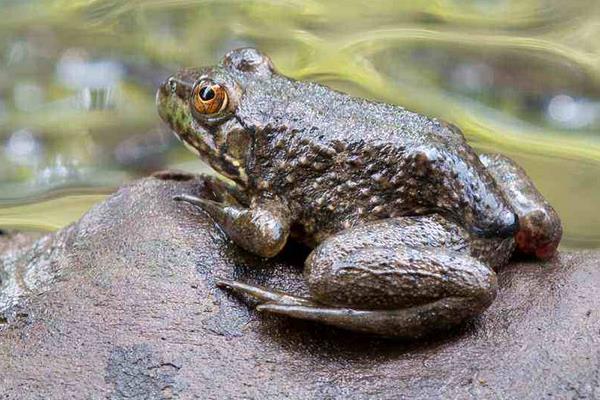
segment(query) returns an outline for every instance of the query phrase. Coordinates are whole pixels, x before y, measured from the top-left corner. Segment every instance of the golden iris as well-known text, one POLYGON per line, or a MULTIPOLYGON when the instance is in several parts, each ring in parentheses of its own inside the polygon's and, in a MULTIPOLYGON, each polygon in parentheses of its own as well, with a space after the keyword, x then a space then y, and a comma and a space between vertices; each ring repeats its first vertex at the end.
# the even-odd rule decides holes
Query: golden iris
POLYGON ((201 114, 215 114, 221 112, 227 107, 228 99, 227 91, 220 85, 210 81, 204 81, 195 86, 193 92, 193 99, 192 104, 196 111, 201 114))

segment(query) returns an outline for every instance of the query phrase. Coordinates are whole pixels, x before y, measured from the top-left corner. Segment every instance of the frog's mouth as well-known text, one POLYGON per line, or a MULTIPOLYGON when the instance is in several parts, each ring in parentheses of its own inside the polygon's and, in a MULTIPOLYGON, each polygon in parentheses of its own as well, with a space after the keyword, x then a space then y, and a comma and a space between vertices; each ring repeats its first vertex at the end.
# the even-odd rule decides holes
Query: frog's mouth
POLYGON ((191 129, 194 121, 193 117, 186 104, 184 99, 191 91, 191 86, 184 81, 171 77, 164 83, 159 88, 156 95, 156 102, 158 113, 161 118, 171 129, 178 138, 185 144, 193 148, 194 152, 199 153, 198 148, 203 144, 198 141, 196 149, 192 144, 197 133, 191 129))
POLYGON ((216 173, 224 176, 234 181, 243 188, 247 187, 248 180, 243 161, 229 153, 230 148, 227 144, 220 125, 211 126, 201 124, 194 116, 190 108, 189 100, 194 82, 202 75, 202 71, 194 70, 185 70, 166 80, 159 88, 156 95, 156 102, 159 115, 164 122, 169 126, 175 135, 187 148, 212 167, 216 173))

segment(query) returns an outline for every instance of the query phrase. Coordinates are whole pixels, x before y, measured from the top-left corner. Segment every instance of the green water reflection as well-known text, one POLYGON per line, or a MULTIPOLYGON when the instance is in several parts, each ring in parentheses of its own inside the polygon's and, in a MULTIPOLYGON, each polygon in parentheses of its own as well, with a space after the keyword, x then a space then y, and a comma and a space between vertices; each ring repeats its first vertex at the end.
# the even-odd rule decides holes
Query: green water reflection
POLYGON ((600 65, 600 1, 584 0, 362 1, 284 1, 88 0, 0 1, 0 227, 56 229, 76 219, 115 186, 158 169, 177 166, 196 171, 203 168, 160 124, 154 108, 154 91, 160 80, 182 65, 212 64, 231 48, 253 45, 269 53, 281 72, 297 78, 315 80, 356 95, 403 105, 410 109, 450 121, 461 127, 477 150, 505 152, 523 165, 564 219, 566 247, 599 247, 600 239, 600 65))

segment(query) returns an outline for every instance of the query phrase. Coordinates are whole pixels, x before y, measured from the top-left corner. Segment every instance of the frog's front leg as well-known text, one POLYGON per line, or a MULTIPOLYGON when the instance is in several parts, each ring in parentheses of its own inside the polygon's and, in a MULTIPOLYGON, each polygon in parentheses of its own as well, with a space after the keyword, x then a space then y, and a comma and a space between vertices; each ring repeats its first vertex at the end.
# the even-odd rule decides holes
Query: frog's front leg
POLYGON ((238 204, 229 204, 187 195, 179 195, 174 199, 184 201, 199 207, 209 214, 226 234, 238 245, 246 250, 263 257, 272 257, 279 253, 286 243, 290 229, 290 219, 289 210, 285 204, 277 198, 261 198, 251 201, 249 207, 245 207, 238 204))
POLYGON ((214 196, 214 200, 220 203, 235 204, 247 205, 250 202, 247 195, 234 183, 228 182, 217 176, 205 174, 200 174, 201 179, 210 190, 214 196))
POLYGON ((433 222, 425 217, 421 220, 412 218, 386 220, 346 230, 326 240, 314 250, 306 261, 305 272, 311 295, 310 300, 235 282, 221 282, 221 286, 253 297, 259 301, 258 310, 303 319, 316 321, 346 329, 396 337, 419 337, 435 330, 452 327, 480 313, 489 306, 495 297, 497 288, 496 275, 490 268, 470 255, 466 248, 452 239, 453 229, 445 231, 446 225, 433 222), (440 232, 446 238, 435 239, 440 232))

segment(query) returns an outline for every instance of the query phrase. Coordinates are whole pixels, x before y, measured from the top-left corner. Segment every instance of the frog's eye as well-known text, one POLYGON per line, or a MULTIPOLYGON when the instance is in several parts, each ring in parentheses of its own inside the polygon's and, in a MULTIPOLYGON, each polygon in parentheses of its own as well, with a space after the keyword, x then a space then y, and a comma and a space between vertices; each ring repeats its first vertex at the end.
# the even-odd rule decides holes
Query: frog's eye
POLYGON ((201 114, 215 114, 224 110, 228 104, 228 95, 226 90, 222 86, 211 81, 202 81, 193 88, 192 105, 197 112, 201 114))

